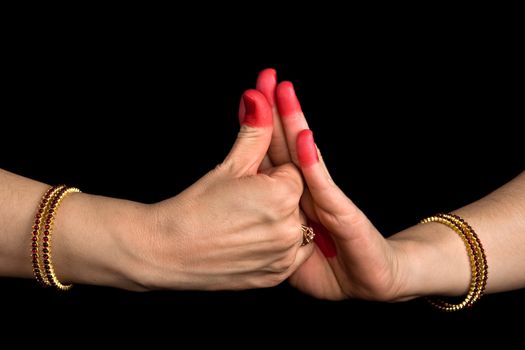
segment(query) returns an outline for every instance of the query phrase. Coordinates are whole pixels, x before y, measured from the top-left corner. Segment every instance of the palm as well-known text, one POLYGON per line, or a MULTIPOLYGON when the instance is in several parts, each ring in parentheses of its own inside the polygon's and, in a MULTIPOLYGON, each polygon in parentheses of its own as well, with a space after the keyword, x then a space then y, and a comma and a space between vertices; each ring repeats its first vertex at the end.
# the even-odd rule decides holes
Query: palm
MULTIPOLYGON (((322 200, 319 205, 308 193, 303 199, 303 207, 309 219, 320 223, 330 232, 337 250, 337 257, 326 258, 317 246, 314 253, 295 273, 290 280, 291 284, 300 290, 315 297, 329 299, 340 299, 350 297, 357 297, 367 299, 390 299, 397 296, 399 281, 395 267, 397 266, 392 246, 386 241, 370 222, 356 207, 348 207, 351 203, 348 199, 344 200, 330 201, 325 206, 322 200), (340 218, 346 216, 346 224, 342 224, 340 218), (340 203, 339 208, 334 208, 334 203, 340 203), (341 213, 336 216, 332 215, 334 211, 341 213)), ((338 197, 343 193, 335 190, 338 197)))
POLYGON ((291 285, 303 292, 317 298, 335 300, 345 299, 345 296, 340 286, 337 278, 331 265, 318 247, 315 247, 314 253, 312 255, 289 279, 291 285))
POLYGON ((274 109, 274 132, 266 161, 263 164, 263 169, 276 165, 292 162, 301 168, 309 189, 305 191, 301 204, 303 210, 310 221, 320 223, 329 231, 337 249, 337 256, 326 258, 317 245, 313 254, 290 278, 291 284, 304 292, 316 297, 330 299, 341 299, 347 297, 359 297, 367 299, 386 299, 395 294, 398 283, 395 272, 396 263, 392 248, 365 216, 331 180, 323 163, 317 159, 317 151, 312 135, 299 135, 309 129, 291 83, 284 82, 276 86, 275 70, 265 70, 258 76, 257 87, 271 103, 275 100, 277 105, 274 109))

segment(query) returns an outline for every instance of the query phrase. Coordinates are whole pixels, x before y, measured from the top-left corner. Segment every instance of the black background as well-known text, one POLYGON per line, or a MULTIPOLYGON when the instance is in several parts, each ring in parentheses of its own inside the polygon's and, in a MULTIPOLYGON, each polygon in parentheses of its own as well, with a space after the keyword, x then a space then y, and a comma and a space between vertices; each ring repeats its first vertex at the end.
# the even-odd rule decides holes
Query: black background
MULTIPOLYGON (((94 34, 90 29, 71 35, 40 35, 36 33, 21 40, 13 40, 5 54, 2 141, 0 168, 52 184, 69 183, 87 192, 152 203, 177 194, 223 160, 237 134, 237 107, 242 90, 253 87, 259 69, 275 67, 281 80, 293 80, 308 120, 335 180, 386 236, 416 223, 422 217, 468 204, 507 182, 524 169, 522 128, 518 126, 523 118, 523 57, 512 39, 467 31, 460 35, 452 33, 412 33, 367 28, 344 38, 302 35, 305 42, 282 34, 286 46, 274 46, 268 36, 234 37, 236 44, 227 46, 222 35, 189 38, 164 28, 133 30, 116 26, 112 31, 94 34)), ((110 332, 118 325, 191 339, 196 344, 207 339, 184 334, 190 329, 221 330, 221 336, 228 340, 236 329, 247 329, 258 335, 282 334, 300 338, 310 335, 307 325, 326 331, 321 339, 336 340, 351 331, 356 337, 363 328, 382 330, 437 324, 454 332, 456 326, 483 325, 495 320, 510 326, 525 310, 523 291, 486 296, 473 310, 455 314, 440 314, 420 300, 395 304, 358 301, 330 302, 314 300, 283 284, 277 288, 233 293, 167 292, 135 293, 99 287, 77 286, 69 293, 59 294, 40 289, 35 282, 1 279, 2 307, 8 320, 29 318, 47 308, 50 321, 73 325, 94 317, 89 327, 110 332)))

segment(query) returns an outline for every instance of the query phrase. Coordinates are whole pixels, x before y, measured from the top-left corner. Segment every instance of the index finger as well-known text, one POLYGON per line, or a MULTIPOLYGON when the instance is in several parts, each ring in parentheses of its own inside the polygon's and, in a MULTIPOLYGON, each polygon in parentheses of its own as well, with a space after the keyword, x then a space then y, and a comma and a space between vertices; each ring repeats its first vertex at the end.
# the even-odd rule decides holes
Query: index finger
POLYGON ((277 105, 287 142, 290 158, 296 166, 300 166, 297 154, 296 140, 299 134, 302 130, 309 129, 308 124, 302 111, 302 109, 295 92, 293 84, 288 81, 278 84, 276 91, 276 99, 277 105))
POLYGON ((273 118, 274 122, 274 129, 268 155, 273 165, 278 166, 290 162, 290 153, 288 148, 288 144, 281 122, 275 100, 277 81, 276 71, 273 69, 266 69, 261 71, 257 79, 256 88, 259 91, 263 93, 272 107, 273 118))

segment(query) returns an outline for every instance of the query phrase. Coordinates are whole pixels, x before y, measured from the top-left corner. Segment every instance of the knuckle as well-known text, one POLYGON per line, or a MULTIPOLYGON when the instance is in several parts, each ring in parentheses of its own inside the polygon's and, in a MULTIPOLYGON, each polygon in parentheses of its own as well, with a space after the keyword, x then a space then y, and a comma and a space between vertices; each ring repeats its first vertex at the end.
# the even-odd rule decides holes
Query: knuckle
POLYGON ((278 260, 272 264, 271 268, 272 272, 279 274, 282 274, 289 270, 290 268, 293 264, 295 260, 295 257, 291 254, 287 254, 286 256, 278 260))
POLYGON ((295 246, 296 246, 299 240, 300 236, 300 226, 299 224, 296 226, 288 229, 284 231, 281 235, 281 239, 282 245, 287 248, 285 249, 290 249, 295 246))
POLYGON ((279 201, 275 203, 276 210, 280 212, 282 216, 287 216, 293 213, 297 208, 299 204, 299 199, 289 195, 287 196, 283 196, 279 201))
POLYGON ((302 193, 304 186, 303 180, 300 172, 295 165, 291 163, 287 163, 279 167, 275 174, 275 177, 279 178, 283 183, 290 187, 290 189, 298 193, 302 193))
POLYGON ((284 261, 280 261, 275 263, 271 266, 271 271, 276 274, 278 274, 282 273, 286 271, 288 267, 285 263, 284 261))
POLYGON ((242 125, 238 134, 238 138, 241 139, 256 139, 265 133, 265 131, 261 128, 251 127, 247 125, 242 125))
POLYGON ((292 179, 290 179, 283 184, 287 186, 285 186, 284 191, 288 197, 292 198, 295 200, 299 200, 300 197, 303 192, 303 187, 301 183, 292 179))
MULTIPOLYGON (((288 222, 277 225, 272 231, 273 248, 275 252, 280 252, 283 254, 288 254, 298 243, 301 236, 300 224, 294 225, 296 224, 290 225, 288 220, 286 221, 288 222)), ((283 255, 281 258, 285 256, 283 255)))
POLYGON ((301 194, 302 193, 304 189, 304 185, 302 177, 296 167, 290 164, 291 171, 289 172, 290 176, 287 177, 288 183, 289 188, 295 193, 301 194))
POLYGON ((274 181, 272 188, 273 200, 275 205, 281 210, 289 208, 293 208, 297 207, 303 190, 302 186, 298 186, 296 182, 292 180, 286 178, 282 180, 274 181))
POLYGON ((280 284, 286 279, 286 275, 282 273, 276 273, 268 276, 267 277, 265 280, 265 287, 274 287, 280 284))
MULTIPOLYGON (((273 200, 267 203, 264 207, 260 209, 260 215, 263 219, 264 222, 273 224, 274 225, 278 224, 279 222, 283 220, 283 213, 281 209, 277 206, 275 202, 274 203, 273 200)), ((276 226, 273 226, 274 230, 272 231, 278 231, 274 229, 277 227, 276 226)))
POLYGON ((251 288, 269 288, 274 287, 280 284, 285 279, 281 279, 279 275, 275 273, 270 273, 263 276, 254 279, 247 285, 251 288))

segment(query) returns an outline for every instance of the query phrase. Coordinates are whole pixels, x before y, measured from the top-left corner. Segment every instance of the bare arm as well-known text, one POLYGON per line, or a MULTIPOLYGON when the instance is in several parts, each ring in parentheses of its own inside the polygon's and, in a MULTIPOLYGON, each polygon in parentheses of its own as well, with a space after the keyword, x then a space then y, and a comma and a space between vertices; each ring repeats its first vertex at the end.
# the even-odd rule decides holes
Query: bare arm
MULTIPOLYGON (((297 168, 291 164, 267 168, 260 174, 258 170, 271 142, 273 126, 272 112, 264 96, 255 90, 249 90, 243 96, 244 115, 242 125, 237 140, 228 156, 221 164, 179 195, 156 204, 149 205, 123 200, 85 194, 72 194, 65 199, 57 214, 52 246, 53 260, 58 278, 65 283, 84 283, 118 287, 135 290, 166 289, 216 290, 221 289, 241 289, 273 286, 288 278, 312 253, 313 245, 301 246, 303 239, 300 225, 306 223, 299 210, 299 202, 303 189, 302 178, 297 168)), ((0 169, 0 276, 31 277, 30 231, 38 204, 48 186, 4 171, 0 169)))
MULTIPOLYGON (((414 226, 387 239, 383 237, 365 215, 334 183, 318 151, 291 83, 283 82, 277 86, 275 76, 264 71, 259 77, 258 86, 264 92, 275 97, 277 104, 274 118, 282 123, 283 131, 274 138, 269 157, 274 164, 279 164, 281 159, 290 160, 301 167, 307 186, 301 202, 303 210, 312 222, 322 224, 315 227, 317 248, 312 256, 291 278, 291 283, 301 290, 320 298, 339 299, 350 297, 378 300, 402 300, 425 295, 461 295, 467 292, 471 277, 468 256, 462 239, 450 228, 436 223, 414 226)), ((454 212, 462 217, 475 229, 485 249, 488 262, 488 277, 487 292, 498 292, 525 287, 525 172, 515 179, 486 197, 454 212)))
MULTIPOLYGON (((123 265, 129 260, 118 247, 122 246, 118 241, 124 237, 133 237, 135 232, 139 231, 145 218, 145 206, 134 202, 79 193, 69 196, 61 206, 54 234, 56 238, 53 242, 54 262, 59 277, 65 281, 123 287, 131 289, 135 288, 126 275, 129 268, 123 265)), ((32 278, 32 271, 30 260, 30 232, 37 206, 43 194, 49 186, 5 171, 0 169, 0 240, 4 243, 0 244, 0 276, 32 278)))
MULTIPOLYGON (((479 236, 486 251, 489 269, 489 275, 486 292, 491 293, 511 290, 525 287, 525 172, 507 184, 480 200, 455 211, 459 215, 472 225, 479 236)), ((463 294, 467 291, 470 280, 469 263, 462 240, 448 228, 439 224, 416 225, 388 239, 404 253, 408 266, 406 280, 409 293, 415 296, 432 294, 455 295, 463 294)))

